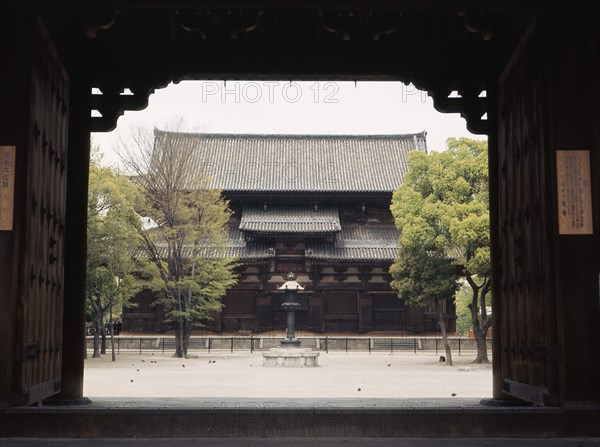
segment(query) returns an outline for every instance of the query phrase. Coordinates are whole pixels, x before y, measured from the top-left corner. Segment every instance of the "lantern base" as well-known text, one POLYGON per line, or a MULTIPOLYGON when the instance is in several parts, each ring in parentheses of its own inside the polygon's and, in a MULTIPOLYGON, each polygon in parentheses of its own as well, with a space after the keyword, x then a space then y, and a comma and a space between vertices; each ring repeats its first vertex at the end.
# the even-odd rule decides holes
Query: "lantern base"
POLYGON ((273 348, 268 352, 263 352, 263 366, 270 367, 318 367, 318 362, 319 352, 312 351, 311 349, 293 348, 273 348))

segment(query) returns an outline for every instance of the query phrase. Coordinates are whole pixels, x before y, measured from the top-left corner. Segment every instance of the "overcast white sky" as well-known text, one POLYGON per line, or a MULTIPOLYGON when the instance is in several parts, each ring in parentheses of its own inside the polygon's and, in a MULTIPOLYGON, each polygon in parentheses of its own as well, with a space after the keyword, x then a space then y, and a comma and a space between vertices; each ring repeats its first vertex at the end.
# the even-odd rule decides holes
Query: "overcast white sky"
POLYGON ((229 81, 225 84, 221 81, 185 81, 176 85, 172 84, 150 96, 149 105, 145 110, 137 112, 127 112, 119 119, 117 128, 114 132, 93 134, 94 142, 100 146, 104 164, 114 164, 119 159, 114 152, 115 143, 120 133, 125 139, 132 129, 140 127, 167 127, 167 123, 181 117, 185 123, 185 130, 193 132, 216 133, 285 134, 398 134, 427 131, 428 150, 444 150, 446 138, 464 136, 481 139, 485 137, 472 135, 467 131, 465 121, 457 114, 443 114, 434 110, 431 98, 424 93, 398 82, 283 82, 229 81))

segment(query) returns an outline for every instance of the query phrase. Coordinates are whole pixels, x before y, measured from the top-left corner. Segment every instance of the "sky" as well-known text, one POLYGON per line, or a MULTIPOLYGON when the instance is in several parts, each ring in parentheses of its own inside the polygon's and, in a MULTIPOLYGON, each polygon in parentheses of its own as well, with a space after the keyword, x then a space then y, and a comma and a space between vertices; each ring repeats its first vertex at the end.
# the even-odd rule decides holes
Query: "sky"
POLYGON ((365 82, 227 81, 183 81, 178 84, 171 84, 150 96, 148 107, 141 111, 129 111, 119 118, 116 129, 108 133, 96 133, 92 136, 103 155, 102 162, 106 165, 116 165, 119 159, 115 151, 119 137, 126 140, 133 130, 140 128, 157 128, 168 129, 170 123, 182 118, 185 131, 206 133, 261 134, 308 134, 355 135, 400 134, 427 131, 428 150, 444 150, 446 138, 455 137, 485 138, 468 133, 464 119, 457 114, 443 114, 435 111, 431 98, 411 85, 407 86, 400 82, 365 82))

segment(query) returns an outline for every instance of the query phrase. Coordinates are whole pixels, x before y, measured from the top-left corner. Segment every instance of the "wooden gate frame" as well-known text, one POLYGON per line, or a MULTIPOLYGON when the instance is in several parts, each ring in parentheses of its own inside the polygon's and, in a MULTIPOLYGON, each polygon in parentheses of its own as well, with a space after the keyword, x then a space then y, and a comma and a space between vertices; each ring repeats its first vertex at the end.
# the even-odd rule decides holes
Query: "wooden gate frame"
MULTIPOLYGON (((594 27, 599 17, 598 8, 583 1, 572 4, 567 14, 560 8, 540 12, 521 48, 513 49, 514 59, 498 89, 498 72, 488 71, 488 78, 461 79, 462 98, 448 98, 452 85, 436 83, 425 70, 393 75, 403 64, 383 63, 380 70, 388 70, 381 78, 410 80, 431 93, 439 111, 463 113, 472 129, 490 134, 490 157, 492 252, 496 277, 493 288, 495 314, 494 345, 494 397, 501 400, 511 395, 536 403, 577 407, 598 405, 600 401, 600 348, 596 333, 600 320, 598 273, 600 269, 599 243, 600 199, 596 191, 600 191, 600 85, 599 31, 594 27), (556 156, 558 150, 590 152, 593 234, 558 234, 558 203, 556 156), (540 94, 530 99, 538 109, 542 131, 538 134, 537 151, 524 153, 498 129, 485 123, 480 114, 486 107, 492 124, 507 119, 510 138, 517 138, 518 124, 501 109, 512 101, 503 90, 520 65, 533 62, 519 57, 526 54, 532 44, 538 59, 532 68, 524 68, 526 76, 534 71, 540 94), (530 186, 539 188, 540 203, 527 203, 513 210, 501 205, 514 190, 511 181, 522 181, 521 191, 531 192, 524 182, 529 176, 528 167, 513 159, 508 160, 507 155, 537 157, 539 172, 530 186), (521 318, 536 308, 536 300, 543 300, 544 316, 531 321, 535 329, 511 324, 510 315, 521 318), (480 85, 487 85, 488 99, 478 97, 480 85), (539 271, 547 281, 539 286, 539 271), (535 246, 545 246, 544 255, 535 246), (537 268, 531 259, 541 261, 537 268), (534 286, 538 293, 527 292, 534 286)), ((69 100, 62 94, 62 107, 69 109, 67 190, 63 240, 53 236, 52 255, 65 263, 62 346, 40 344, 41 355, 61 349, 49 370, 61 366, 62 399, 81 399, 83 390, 85 263, 87 188, 90 130, 110 130, 123 110, 143 108, 154 88, 187 75, 182 65, 172 70, 158 63, 151 82, 135 86, 132 98, 119 98, 120 80, 88 72, 79 65, 82 60, 99 70, 103 47, 72 44, 64 56, 69 76, 69 100), (90 94, 94 82, 103 82, 107 94, 100 98, 90 94), (104 112, 101 119, 91 119, 88 112, 94 107, 104 112), (98 61, 85 52, 96 47, 98 61)), ((17 161, 15 177, 15 229, 10 233, 0 233, 0 279, 9 299, 0 300, 1 363, 0 405, 32 402, 56 391, 58 377, 56 373, 38 375, 39 386, 21 376, 21 366, 14 366, 32 350, 25 323, 32 313, 20 301, 35 255, 23 256, 21 251, 32 235, 30 210, 34 201, 27 179, 33 174, 21 148, 31 148, 36 134, 29 101, 39 104, 29 87, 34 63, 35 36, 45 35, 34 27, 38 3, 31 0, 3 15, 0 48, 10 63, 0 76, 4 101, 0 118, 0 145, 17 146, 17 161)), ((52 266, 50 272, 32 272, 50 288, 58 286, 61 273, 52 266)), ((48 140, 45 162, 62 163, 61 144, 48 140)), ((353 76, 350 68, 323 57, 321 67, 338 67, 340 76, 353 76)), ((61 225, 60 211, 46 207, 51 212, 52 232, 61 225)), ((53 317, 47 328, 56 341, 60 317, 53 317)), ((378 67, 362 64, 368 74, 354 77, 375 78, 378 67)), ((431 0, 426 5, 433 10, 447 8, 444 2, 431 0)), ((308 70, 295 75, 294 79, 319 78, 308 70)), ((218 67, 232 68, 231 62, 216 59, 218 67)), ((50 263, 50 253, 45 250, 38 261, 50 263)), ((377 63, 373 56, 357 50, 358 56, 377 63)), ((464 53, 477 55, 477 46, 470 46, 464 53)), ((188 54, 183 44, 174 56, 188 54)), ((278 72, 272 62, 266 71, 278 72)), ((168 2, 152 1, 156 8, 168 2)), ((259 59, 250 70, 268 60, 259 59)), ((42 322, 41 313, 31 321, 42 322)), ((466 1, 466 5, 475 8, 476 2, 466 1)), ((54 311, 61 306, 56 303, 49 306, 54 311)), ((372 7, 391 7, 383 2, 372 7)), ((418 58, 417 52, 407 50, 412 57, 418 58)), ((495 63, 489 58, 478 63, 495 63)), ((529 149, 531 139, 522 144, 529 149)), ((41 62, 42 71, 50 65, 41 62)), ((65 0, 65 8, 73 6, 65 0)))

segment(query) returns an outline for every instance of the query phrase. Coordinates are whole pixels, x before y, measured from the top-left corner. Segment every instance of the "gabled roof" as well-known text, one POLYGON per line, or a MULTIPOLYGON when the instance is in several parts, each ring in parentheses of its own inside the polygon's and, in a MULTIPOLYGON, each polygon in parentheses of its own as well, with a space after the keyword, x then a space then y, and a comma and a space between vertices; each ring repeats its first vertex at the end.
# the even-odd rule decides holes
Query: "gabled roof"
POLYGON ((239 229, 243 231, 262 233, 302 233, 315 234, 332 233, 340 231, 341 227, 337 207, 325 207, 316 209, 309 207, 270 207, 265 210, 258 207, 244 207, 242 213, 239 229))
POLYGON ((318 260, 335 261, 339 260, 356 261, 382 261, 391 262, 396 258, 398 251, 398 240, 400 233, 395 227, 389 226, 366 226, 357 225, 342 228, 341 232, 336 235, 336 239, 333 245, 325 243, 317 244, 313 245, 306 250, 306 257, 313 260, 318 260))
POLYGON ((195 177, 203 173, 213 178, 210 186, 232 192, 249 191, 282 192, 392 192, 401 184, 403 175, 407 170, 407 153, 414 150, 426 151, 426 132, 398 135, 371 135, 367 136, 339 135, 242 135, 178 133, 155 130, 155 144, 174 144, 182 150, 193 150, 192 163, 196 170, 195 177))

